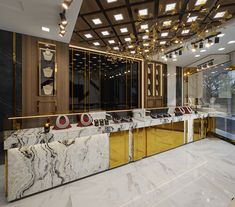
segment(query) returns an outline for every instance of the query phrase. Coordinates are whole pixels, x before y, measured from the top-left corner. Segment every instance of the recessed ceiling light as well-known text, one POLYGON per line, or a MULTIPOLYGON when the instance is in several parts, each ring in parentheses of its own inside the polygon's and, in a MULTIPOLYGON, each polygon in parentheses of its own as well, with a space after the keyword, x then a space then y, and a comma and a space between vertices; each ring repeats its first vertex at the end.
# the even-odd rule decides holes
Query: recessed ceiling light
POLYGON ((172 21, 170 20, 165 21, 163 22, 163 26, 170 26, 172 21))
POLYGON ((106 36, 110 34, 108 31, 103 31, 101 32, 103 36, 106 36))
POLYGON ((200 57, 199 53, 198 55, 195 55, 195 57, 200 57))
POLYGON ((99 42, 95 42, 93 43, 95 46, 99 46, 101 44, 99 42))
POLYGON ((147 49, 144 50, 145 52, 149 52, 149 50, 147 49))
POLYGON ((174 10, 176 6, 176 3, 170 3, 172 4, 167 4, 165 8, 165 10, 166 12, 174 10))
POLYGON ((148 29, 148 24, 143 24, 142 26, 141 24, 141 29, 144 30, 148 29))
POLYGON ((163 32, 162 34, 161 32, 161 37, 165 37, 168 36, 168 32, 163 32))
POLYGON ((235 42, 235 40, 231 40, 233 41, 229 41, 228 44, 234 44, 235 42))
POLYGON ((119 47, 113 47, 114 50, 119 50, 119 47))
POLYGON ((129 37, 123 39, 127 42, 130 42, 131 40, 131 38, 129 37))
POLYGON ((207 0, 197 0, 195 4, 195 6, 198 6, 206 4, 207 0))
POLYGON ((123 20, 124 19, 122 14, 117 14, 115 15, 114 16, 115 20, 118 21, 123 20))
POLYGON ((225 15, 225 11, 221 12, 219 12, 213 17, 216 18, 221 18, 225 15))
POLYGON ((160 45, 162 45, 166 44, 166 41, 160 41, 160 45))
POLYGON ((144 16, 144 15, 148 15, 148 9, 142 9, 138 11, 139 15, 144 16))
POLYGON ((181 34, 188 34, 189 33, 189 29, 184 29, 186 30, 183 30, 181 34))
POLYGON ((133 45, 129 45, 128 48, 130 49, 134 47, 133 45))
POLYGON ((203 49, 200 51, 201 53, 206 52, 206 51, 207 50, 203 49))
POLYGON ((108 40, 109 44, 114 44, 116 42, 113 40, 109 40, 109 42, 108 40))
POLYGON ((42 26, 41 30, 42 29, 43 30, 41 31, 50 32, 50 28, 42 26))
POLYGON ((107 3, 110 3, 117 2, 117 0, 107 0, 107 3))
POLYGON ((92 20, 95 25, 102 24, 102 21, 98 18, 94 19, 92 19, 92 20))
POLYGON ((226 35, 223 33, 219 34, 218 33, 217 37, 222 37, 226 35))
POLYGON ((195 20, 199 17, 197 16, 191 16, 193 17, 189 17, 187 21, 188 22, 192 22, 197 21, 195 20))
POLYGON ((150 37, 148 35, 144 35, 143 34, 142 39, 148 39, 150 37))
POLYGON ((149 43, 143 43, 143 46, 148 47, 149 45, 149 43))
POLYGON ((221 51, 225 50, 225 48, 220 48, 217 50, 221 51))
POLYGON ((88 33, 88 34, 83 35, 87 38, 92 38, 93 36, 92 35, 88 33))
POLYGON ((129 30, 125 27, 126 28, 120 28, 121 33, 127 33, 128 31, 129 30))
POLYGON ((131 54, 135 54, 135 51, 131 51, 131 54))

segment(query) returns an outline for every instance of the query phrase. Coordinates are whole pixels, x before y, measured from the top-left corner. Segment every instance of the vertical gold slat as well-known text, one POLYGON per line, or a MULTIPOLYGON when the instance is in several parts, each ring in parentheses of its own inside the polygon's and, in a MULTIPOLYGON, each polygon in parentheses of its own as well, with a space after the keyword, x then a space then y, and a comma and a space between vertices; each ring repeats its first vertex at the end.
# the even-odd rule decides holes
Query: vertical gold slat
POLYGON ((86 52, 84 52, 84 81, 85 79, 84 84, 84 111, 86 111, 86 81, 87 83, 86 76, 86 52))
POLYGON ((74 54, 74 50, 72 47, 72 59, 71 57, 72 61, 72 112, 74 112, 74 63, 73 58, 74 54))
POLYGON ((7 198, 8 194, 8 157, 7 150, 5 150, 5 195, 7 198))
MULTIPOLYGON (((13 78, 12 83, 13 87, 12 88, 12 112, 13 116, 16 116, 16 34, 14 31, 13 35, 12 48, 12 74, 13 78)), ((13 129, 16 129, 17 128, 17 124, 16 120, 13 120, 13 129)))
POLYGON ((128 76, 128 71, 127 58, 126 61, 126 88, 125 86, 126 90, 126 109, 128 109, 128 100, 127 102, 128 97, 127 92, 129 90, 127 90, 128 76))

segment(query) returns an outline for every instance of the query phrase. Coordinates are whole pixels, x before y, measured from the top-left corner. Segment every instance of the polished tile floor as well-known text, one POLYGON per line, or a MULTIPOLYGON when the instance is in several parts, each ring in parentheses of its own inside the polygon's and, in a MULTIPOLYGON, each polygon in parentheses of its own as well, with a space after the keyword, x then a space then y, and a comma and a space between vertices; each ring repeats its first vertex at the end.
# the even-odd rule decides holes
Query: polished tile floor
POLYGON ((3 168, 1 165, 1 171, 0 182, 1 186, 0 193, 0 207, 7 207, 75 207, 79 206, 86 207, 195 207, 227 207, 232 199, 235 195, 235 146, 218 139, 206 139, 180 147, 176 149, 147 158, 137 162, 121 167, 84 179, 41 193, 11 203, 7 203, 4 197, 3 190, 3 168))

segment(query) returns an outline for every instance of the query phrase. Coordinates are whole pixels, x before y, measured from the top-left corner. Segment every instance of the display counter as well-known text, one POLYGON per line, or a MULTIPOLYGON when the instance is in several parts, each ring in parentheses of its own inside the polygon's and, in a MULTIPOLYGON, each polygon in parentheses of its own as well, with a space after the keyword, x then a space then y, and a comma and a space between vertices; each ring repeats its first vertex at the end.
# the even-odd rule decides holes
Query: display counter
POLYGON ((208 113, 193 112, 178 114, 171 110, 171 108, 167 108, 167 113, 163 114, 155 110, 136 109, 131 111, 131 113, 121 113, 123 114, 104 112, 90 113, 91 123, 87 124, 84 120, 89 121, 86 116, 83 121, 80 116, 79 123, 70 123, 66 129, 57 128, 53 126, 46 132, 44 127, 24 129, 7 132, 4 144, 4 148, 6 152, 6 191, 8 202, 70 182, 91 175, 104 171, 174 148, 205 137, 206 133, 208 113))

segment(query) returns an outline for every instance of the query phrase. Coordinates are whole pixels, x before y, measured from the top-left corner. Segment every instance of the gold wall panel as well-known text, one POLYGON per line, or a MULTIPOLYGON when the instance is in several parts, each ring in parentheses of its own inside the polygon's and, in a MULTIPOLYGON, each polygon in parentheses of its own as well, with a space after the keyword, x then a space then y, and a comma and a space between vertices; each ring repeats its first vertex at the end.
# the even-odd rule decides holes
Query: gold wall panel
POLYGON ((208 118, 203 118, 202 121, 202 138, 206 138, 208 131, 208 118))
POLYGON ((182 121, 183 122, 178 122, 174 123, 166 124, 161 125, 148 128, 147 129, 147 156, 151 155, 165 151, 176 147, 180 146, 184 144, 184 122, 182 121))
POLYGON ((111 133, 109 139, 110 147, 109 151, 110 149, 109 167, 112 168, 125 164, 129 162, 129 131, 122 131, 124 132, 119 132, 111 133))
POLYGON ((134 129, 133 132, 133 159, 136 160, 143 159, 141 158, 146 157, 147 153, 146 155, 146 132, 145 128, 142 128, 138 129, 134 129))
POLYGON ((201 119, 194 119, 193 124, 193 128, 194 132, 193 137, 193 141, 196 141, 202 139, 202 130, 201 123, 201 119))

